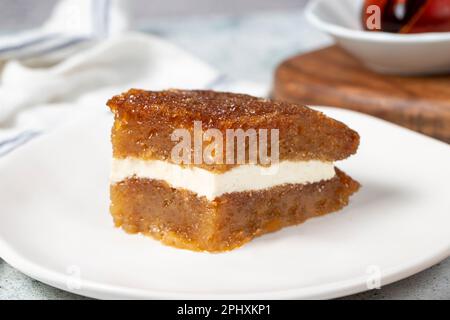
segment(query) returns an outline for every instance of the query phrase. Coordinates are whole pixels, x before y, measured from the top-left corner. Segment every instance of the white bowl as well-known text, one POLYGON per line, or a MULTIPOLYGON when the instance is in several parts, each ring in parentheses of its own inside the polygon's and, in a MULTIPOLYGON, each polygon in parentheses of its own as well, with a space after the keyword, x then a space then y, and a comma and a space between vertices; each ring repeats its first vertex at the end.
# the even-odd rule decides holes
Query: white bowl
POLYGON ((358 58, 368 67, 378 72, 394 74, 411 75, 445 73, 450 71, 450 32, 411 34, 399 34, 383 32, 371 32, 362 30, 361 15, 363 0, 313 0, 308 3, 306 10, 307 19, 319 29, 331 35, 339 45, 358 58))

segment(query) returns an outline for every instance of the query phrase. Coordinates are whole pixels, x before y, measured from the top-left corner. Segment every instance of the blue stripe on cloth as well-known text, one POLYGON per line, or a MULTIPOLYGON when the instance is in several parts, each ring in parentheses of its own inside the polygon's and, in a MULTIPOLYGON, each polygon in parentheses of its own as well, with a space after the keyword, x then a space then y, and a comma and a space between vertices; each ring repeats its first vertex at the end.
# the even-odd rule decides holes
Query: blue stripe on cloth
POLYGON ((52 53, 73 46, 82 42, 90 39, 86 37, 71 37, 66 39, 62 42, 54 44, 53 45, 48 47, 41 50, 36 51, 29 54, 21 55, 21 58, 24 59, 40 56, 52 53))
POLYGON ((229 81, 230 81, 227 75, 223 74, 220 74, 216 77, 206 85, 205 84, 205 89, 213 89, 229 81))
POLYGON ((37 136, 41 134, 39 133, 41 132, 28 130, 19 134, 12 138, 0 142, 0 157, 5 155, 9 153, 32 139, 37 136))
POLYGON ((105 3, 104 4, 103 21, 105 36, 109 36, 110 30, 110 22, 111 8, 111 4, 110 0, 104 0, 105 3))
POLYGON ((91 5, 92 15, 91 13, 92 19, 91 23, 93 27, 92 34, 93 37, 106 37, 109 32, 109 26, 110 4, 110 0, 92 0, 91 5))
POLYGON ((24 42, 16 45, 10 46, 1 47, 0 50, 0 54, 12 51, 21 50, 25 49, 26 48, 37 44, 41 44, 46 41, 55 39, 56 35, 57 34, 48 34, 50 35, 41 36, 24 42))

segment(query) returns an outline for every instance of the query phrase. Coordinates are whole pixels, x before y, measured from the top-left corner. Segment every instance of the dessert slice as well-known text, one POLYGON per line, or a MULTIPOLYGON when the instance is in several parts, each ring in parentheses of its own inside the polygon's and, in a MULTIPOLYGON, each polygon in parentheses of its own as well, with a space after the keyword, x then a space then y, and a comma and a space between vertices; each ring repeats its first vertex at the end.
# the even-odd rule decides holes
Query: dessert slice
POLYGON ((307 107, 252 97, 247 95, 207 91, 172 90, 157 92, 132 89, 109 100, 108 105, 116 116, 112 132, 113 158, 111 181, 111 211, 115 224, 130 233, 144 233, 175 247, 215 252, 233 249, 260 235, 303 222, 309 218, 339 210, 347 204, 350 196, 359 189, 359 184, 333 165, 334 161, 344 159, 356 152, 359 142, 358 134, 343 124, 307 107), (239 141, 237 133, 240 128, 245 137, 239 141))

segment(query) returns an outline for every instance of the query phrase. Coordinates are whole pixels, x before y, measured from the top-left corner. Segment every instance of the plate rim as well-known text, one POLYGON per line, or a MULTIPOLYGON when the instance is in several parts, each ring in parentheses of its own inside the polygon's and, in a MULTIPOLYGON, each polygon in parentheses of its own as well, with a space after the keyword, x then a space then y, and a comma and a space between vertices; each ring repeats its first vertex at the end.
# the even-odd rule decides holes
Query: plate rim
MULTIPOLYGON (((113 299, 150 299, 201 300, 205 299, 222 300, 228 300, 232 299, 243 300, 299 299, 333 299, 371 290, 366 285, 367 277, 362 276, 316 286, 311 286, 300 288, 275 291, 267 291, 244 293, 195 293, 140 289, 108 284, 91 280, 81 280, 81 289, 70 289, 66 285, 70 279, 69 275, 42 266, 28 259, 10 247, 4 239, 0 237, 0 257, 11 266, 31 277, 56 288, 76 294, 92 298, 107 299, 114 297, 113 299)), ((419 258, 388 269, 383 270, 381 278, 381 287, 388 285, 411 276, 427 269, 450 257, 450 245, 445 245, 441 248, 419 258)))
MULTIPOLYGON (((93 280, 81 279, 82 288, 78 289, 71 289, 66 285, 70 275, 36 263, 16 250, 0 235, 0 258, 14 268, 29 276, 46 284, 68 292, 92 298, 109 299, 210 299, 216 300, 241 299, 254 299, 258 300, 275 299, 329 299, 341 297, 370 290, 366 285, 367 277, 361 276, 324 284, 292 289, 268 291, 260 291, 240 293, 200 293, 167 291, 133 288, 124 286, 108 284, 93 280)), ((450 257, 450 243, 440 245, 434 250, 421 255, 417 258, 383 270, 381 278, 381 285, 384 286, 406 278, 422 271, 450 257)), ((353 113, 381 122, 387 125, 402 129, 411 134, 442 145, 446 145, 445 143, 378 118, 363 113, 350 110, 326 106, 310 106, 319 111, 328 110, 353 113)), ((0 158, 0 164, 5 166, 8 161, 8 156, 0 158)), ((43 134, 29 142, 31 144, 35 143, 48 134, 43 134)), ((52 130, 51 134, 65 127, 64 125, 56 130, 52 130)))

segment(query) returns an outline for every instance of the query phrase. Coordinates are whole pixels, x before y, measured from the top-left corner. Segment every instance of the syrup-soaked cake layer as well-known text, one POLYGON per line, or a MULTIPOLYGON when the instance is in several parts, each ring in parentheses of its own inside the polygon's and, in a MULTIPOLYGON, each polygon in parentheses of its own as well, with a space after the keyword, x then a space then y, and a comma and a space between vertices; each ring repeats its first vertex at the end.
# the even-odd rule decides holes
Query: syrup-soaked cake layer
MULTIPOLYGON (((116 116, 112 132, 113 156, 117 158, 131 157, 145 159, 171 161, 171 151, 178 142, 171 140, 171 135, 175 129, 183 128, 189 130, 193 136, 194 121, 201 121, 203 130, 214 128, 220 130, 225 139, 227 129, 269 129, 268 152, 270 156, 270 129, 279 129, 279 160, 301 161, 316 160, 328 162, 344 159, 356 152, 359 142, 359 135, 342 123, 304 106, 256 98, 248 95, 208 91, 192 91, 172 90, 156 92, 133 89, 112 98, 107 103, 116 116)), ((224 172, 235 166, 230 164, 203 164, 194 165, 211 171, 224 172)), ((248 155, 248 143, 245 151, 248 155)), ((208 143, 203 143, 205 149, 208 143)))
POLYGON ((286 184, 263 190, 229 193, 210 201, 190 191, 170 187, 166 182, 159 180, 132 178, 111 185, 111 210, 116 226, 130 233, 142 233, 153 237, 168 245, 191 250, 217 252, 229 250, 240 246, 257 236, 278 230, 284 227, 301 223, 309 218, 326 214, 340 209, 347 205, 350 196, 359 189, 359 184, 337 168, 333 179, 311 184, 286 184))

